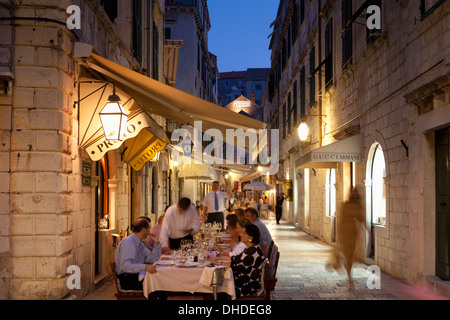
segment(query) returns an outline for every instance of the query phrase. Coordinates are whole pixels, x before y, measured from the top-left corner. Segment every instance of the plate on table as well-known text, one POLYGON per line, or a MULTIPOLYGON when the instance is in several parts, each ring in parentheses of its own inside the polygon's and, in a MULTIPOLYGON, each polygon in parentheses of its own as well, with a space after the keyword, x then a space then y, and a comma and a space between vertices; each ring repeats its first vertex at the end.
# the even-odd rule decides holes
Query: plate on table
POLYGON ((184 263, 179 263, 178 262, 177 267, 184 268, 194 268, 198 266, 200 264, 197 262, 192 262, 188 261, 184 263))
POLYGON ((164 266, 169 266, 174 264, 174 262, 169 260, 160 260, 154 263, 157 265, 164 266))

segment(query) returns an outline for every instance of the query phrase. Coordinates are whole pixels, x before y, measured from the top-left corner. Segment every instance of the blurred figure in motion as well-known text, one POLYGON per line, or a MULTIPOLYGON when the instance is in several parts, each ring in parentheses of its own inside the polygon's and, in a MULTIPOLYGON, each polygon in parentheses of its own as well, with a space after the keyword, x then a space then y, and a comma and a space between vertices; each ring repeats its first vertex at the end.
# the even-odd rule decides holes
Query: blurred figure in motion
POLYGON ((354 285, 351 273, 353 262, 356 243, 358 235, 358 230, 359 224, 362 224, 369 233, 370 237, 370 241, 372 241, 372 235, 366 223, 363 208, 360 201, 360 196, 356 188, 351 190, 350 199, 342 205, 338 229, 340 246, 343 256, 349 283, 349 289, 354 291, 354 285))

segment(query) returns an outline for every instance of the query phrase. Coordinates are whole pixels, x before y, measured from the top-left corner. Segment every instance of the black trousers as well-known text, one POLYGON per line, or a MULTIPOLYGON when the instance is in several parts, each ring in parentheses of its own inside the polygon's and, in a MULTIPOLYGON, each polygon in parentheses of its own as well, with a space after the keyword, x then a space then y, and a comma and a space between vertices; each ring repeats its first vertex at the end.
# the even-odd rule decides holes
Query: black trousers
POLYGON ((143 290, 143 282, 138 280, 139 274, 122 273, 124 274, 120 274, 117 276, 120 282, 120 285, 122 289, 127 290, 143 290))
POLYGON ((216 223, 220 222, 222 225, 222 227, 221 231, 223 231, 225 226, 224 216, 223 212, 210 212, 208 214, 206 223, 212 223, 216 222, 216 223))
POLYGON ((188 234, 188 235, 182 238, 174 239, 169 238, 169 245, 170 249, 176 250, 180 249, 181 245, 181 240, 189 240, 193 241, 193 236, 190 234, 188 234))
POLYGON ((278 205, 275 207, 276 211, 276 219, 278 225, 279 223, 279 222, 282 216, 282 206, 278 206, 278 205))

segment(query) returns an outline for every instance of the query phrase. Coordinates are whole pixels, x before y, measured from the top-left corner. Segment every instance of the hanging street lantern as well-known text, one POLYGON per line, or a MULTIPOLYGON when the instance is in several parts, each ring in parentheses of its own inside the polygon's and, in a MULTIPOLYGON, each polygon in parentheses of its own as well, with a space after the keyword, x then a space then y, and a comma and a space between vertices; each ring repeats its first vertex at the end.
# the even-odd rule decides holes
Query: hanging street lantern
POLYGON ((127 126, 127 122, 128 116, 124 108, 120 103, 121 99, 117 94, 116 96, 115 86, 113 89, 113 94, 108 97, 108 102, 99 114, 102 124, 105 136, 108 141, 123 141, 124 134, 127 126))
POLYGON ((305 122, 302 122, 298 128, 298 133, 300 141, 304 142, 305 141, 307 140, 309 132, 309 128, 305 122))

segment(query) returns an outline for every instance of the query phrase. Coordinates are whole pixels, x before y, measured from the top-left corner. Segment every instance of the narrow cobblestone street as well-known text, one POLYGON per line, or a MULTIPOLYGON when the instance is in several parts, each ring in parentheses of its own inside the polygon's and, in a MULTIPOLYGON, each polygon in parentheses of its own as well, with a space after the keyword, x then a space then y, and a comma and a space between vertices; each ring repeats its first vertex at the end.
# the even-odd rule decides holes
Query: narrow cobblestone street
POLYGON ((347 277, 345 273, 341 275, 335 271, 329 272, 324 267, 331 247, 327 244, 304 232, 284 220, 278 226, 273 217, 264 220, 279 248, 280 258, 277 274, 278 283, 272 295, 272 300, 403 300, 436 299, 441 298, 426 290, 406 284, 384 273, 381 273, 381 289, 369 289, 366 283, 370 274, 367 270, 368 266, 359 262, 355 262, 352 270, 355 286, 355 291, 349 291, 347 277))
MULTIPOLYGON (((268 227, 280 252, 280 260, 278 265, 277 276, 278 281, 275 290, 272 294, 272 300, 410 300, 433 299, 448 299, 434 295, 430 291, 406 284, 384 273, 381 274, 381 289, 370 289, 365 285, 370 274, 367 270, 368 266, 359 262, 355 262, 352 272, 355 284, 355 291, 348 291, 347 276, 325 270, 325 265, 331 246, 311 236, 284 220, 278 226, 273 216, 262 220, 268 227)), ((114 300, 115 287, 113 282, 108 281, 96 291, 87 296, 82 300, 114 300)))

